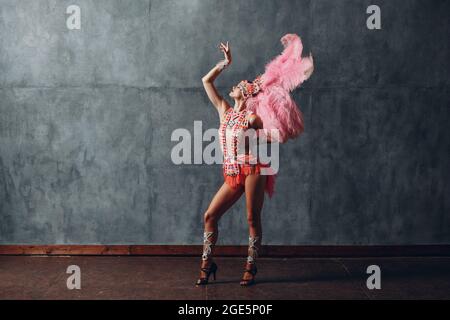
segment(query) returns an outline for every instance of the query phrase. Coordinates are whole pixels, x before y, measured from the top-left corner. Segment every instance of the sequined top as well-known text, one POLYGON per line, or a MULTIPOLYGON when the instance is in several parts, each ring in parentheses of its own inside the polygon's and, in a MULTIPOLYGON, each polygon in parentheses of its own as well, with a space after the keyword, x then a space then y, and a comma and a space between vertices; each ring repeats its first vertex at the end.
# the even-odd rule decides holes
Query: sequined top
POLYGON ((245 141, 242 140, 245 138, 244 132, 248 129, 249 125, 248 117, 254 112, 246 110, 236 112, 233 108, 229 108, 225 113, 224 117, 219 130, 219 134, 221 149, 224 157, 223 162, 223 169, 226 174, 230 176, 235 176, 239 174, 239 164, 242 164, 247 161, 252 160, 256 160, 256 158, 249 150, 241 149, 241 148, 245 147, 245 141))

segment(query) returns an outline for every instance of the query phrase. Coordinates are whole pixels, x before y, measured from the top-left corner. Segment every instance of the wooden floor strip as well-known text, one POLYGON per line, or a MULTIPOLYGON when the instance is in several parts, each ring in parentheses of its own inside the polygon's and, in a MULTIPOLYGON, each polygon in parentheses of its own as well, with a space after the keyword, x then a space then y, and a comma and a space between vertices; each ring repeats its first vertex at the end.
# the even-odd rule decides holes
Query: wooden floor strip
MULTIPOLYGON (((362 257, 385 256, 450 256, 450 245, 404 245, 398 246, 394 245, 388 246, 384 245, 378 246, 361 246, 347 245, 327 246, 323 245, 313 246, 295 246, 273 245, 264 245, 259 252, 259 256, 272 257, 362 257)), ((182 256, 192 256, 201 255, 202 245, 68 245, 62 244, 60 245, 0 245, 0 255, 147 255, 182 256)), ((247 254, 247 246, 230 246, 222 245, 215 247, 214 254, 220 256, 241 256, 247 254)))

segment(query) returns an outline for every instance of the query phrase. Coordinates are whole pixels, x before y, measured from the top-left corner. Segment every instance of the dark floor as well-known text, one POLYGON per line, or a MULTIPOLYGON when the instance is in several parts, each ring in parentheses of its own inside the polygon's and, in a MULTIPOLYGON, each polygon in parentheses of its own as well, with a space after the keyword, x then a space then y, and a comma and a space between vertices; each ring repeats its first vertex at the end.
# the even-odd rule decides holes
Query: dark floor
POLYGON ((450 257, 406 258, 368 258, 364 259, 332 258, 317 259, 297 258, 293 259, 259 258, 258 263, 257 285, 247 288, 238 286, 243 268, 243 258, 215 258, 218 265, 217 280, 206 287, 195 287, 194 283, 198 275, 199 257, 147 257, 107 256, 103 257, 85 256, 51 256, 0 256, 0 299, 193 299, 384 299, 450 299, 450 257), (381 290, 369 290, 366 285, 367 276, 366 271, 368 265, 378 265, 381 269, 381 290), (69 265, 78 265, 81 269, 81 290, 68 290, 65 283, 70 275, 65 272, 69 265))

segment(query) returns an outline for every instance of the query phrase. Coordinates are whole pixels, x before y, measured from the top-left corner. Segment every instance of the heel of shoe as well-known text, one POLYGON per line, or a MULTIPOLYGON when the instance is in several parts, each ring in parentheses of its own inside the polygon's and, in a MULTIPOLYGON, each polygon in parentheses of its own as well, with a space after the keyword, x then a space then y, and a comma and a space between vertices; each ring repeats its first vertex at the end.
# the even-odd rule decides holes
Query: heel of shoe
POLYGON ((213 273, 213 277, 215 281, 216 279, 216 273, 218 268, 216 263, 214 261, 213 264, 211 267, 212 267, 211 272, 213 273))

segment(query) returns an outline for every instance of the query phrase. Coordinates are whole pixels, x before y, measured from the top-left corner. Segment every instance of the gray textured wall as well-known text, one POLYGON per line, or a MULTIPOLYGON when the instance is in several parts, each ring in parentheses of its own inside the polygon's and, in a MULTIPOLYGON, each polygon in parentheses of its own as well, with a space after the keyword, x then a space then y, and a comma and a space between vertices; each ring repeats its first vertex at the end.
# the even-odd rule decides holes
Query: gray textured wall
MULTIPOLYGON (((199 244, 201 240, 203 212, 222 181, 220 165, 172 165, 170 133, 180 127, 192 129, 195 120, 202 120, 204 129, 218 127, 218 117, 202 88, 201 78, 222 56, 216 47, 219 41, 230 41, 235 62, 216 82, 225 97, 231 86, 244 77, 250 79, 263 70, 264 63, 282 50, 279 37, 288 32, 298 33, 304 39, 305 53, 314 52, 316 67, 314 75, 294 96, 305 115, 306 132, 301 138, 281 146, 282 159, 274 198, 266 201, 263 213, 264 244, 422 244, 450 242, 450 195, 449 24, 450 1, 407 0, 343 1, 326 0, 296 1, 180 0, 122 1, 114 0, 26 1, 0 0, 0 244, 63 244, 199 244), (65 27, 65 7, 77 3, 82 9, 82 30, 70 31, 65 27), (371 4, 380 5, 382 12, 382 29, 375 31, 366 29, 366 7, 371 4)), ((244 198, 220 222, 220 244, 246 244, 247 238, 244 198)))

